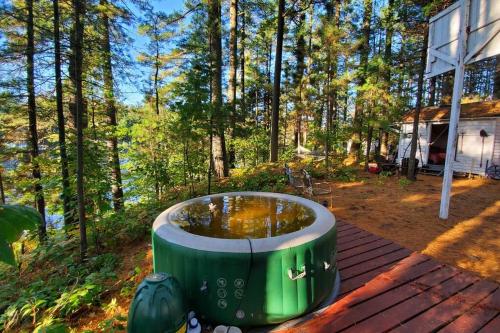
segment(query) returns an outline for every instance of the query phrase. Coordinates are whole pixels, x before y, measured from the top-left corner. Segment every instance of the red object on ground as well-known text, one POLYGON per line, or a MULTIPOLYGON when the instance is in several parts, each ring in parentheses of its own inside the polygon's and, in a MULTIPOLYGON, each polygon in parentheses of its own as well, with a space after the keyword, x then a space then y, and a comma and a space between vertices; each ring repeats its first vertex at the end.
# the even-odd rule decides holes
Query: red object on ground
POLYGON ((368 163, 368 171, 371 173, 377 174, 381 172, 381 168, 379 167, 377 163, 368 163))

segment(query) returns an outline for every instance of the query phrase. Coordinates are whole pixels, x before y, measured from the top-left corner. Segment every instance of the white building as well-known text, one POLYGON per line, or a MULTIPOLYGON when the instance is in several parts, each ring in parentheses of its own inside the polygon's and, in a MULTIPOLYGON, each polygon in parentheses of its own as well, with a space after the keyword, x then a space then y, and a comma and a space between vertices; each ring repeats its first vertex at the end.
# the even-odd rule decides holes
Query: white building
MULTIPOLYGON (((486 167, 493 165, 500 165, 500 100, 463 104, 461 107, 460 120, 457 133, 457 148, 453 168, 454 172, 460 172, 484 175, 486 167)), ((419 167, 435 170, 444 169, 450 112, 450 106, 423 107, 420 114, 416 158, 420 160, 419 167)), ((403 116, 398 149, 398 164, 403 157, 409 157, 411 149, 410 145, 413 128, 414 110, 403 116)))

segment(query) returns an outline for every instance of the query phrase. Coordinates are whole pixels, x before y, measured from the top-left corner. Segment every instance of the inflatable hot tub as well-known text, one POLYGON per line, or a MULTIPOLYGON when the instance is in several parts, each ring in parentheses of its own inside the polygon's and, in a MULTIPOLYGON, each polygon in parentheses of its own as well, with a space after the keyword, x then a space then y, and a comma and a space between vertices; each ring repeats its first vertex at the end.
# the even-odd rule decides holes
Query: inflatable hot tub
POLYGON ((240 326, 276 324, 314 310, 331 295, 338 276, 336 262, 336 225, 334 216, 328 209, 310 200, 290 195, 260 192, 235 192, 211 195, 193 199, 174 205, 158 216, 153 225, 153 259, 155 272, 166 272, 173 275, 180 283, 184 290, 188 305, 204 319, 212 322, 240 326))

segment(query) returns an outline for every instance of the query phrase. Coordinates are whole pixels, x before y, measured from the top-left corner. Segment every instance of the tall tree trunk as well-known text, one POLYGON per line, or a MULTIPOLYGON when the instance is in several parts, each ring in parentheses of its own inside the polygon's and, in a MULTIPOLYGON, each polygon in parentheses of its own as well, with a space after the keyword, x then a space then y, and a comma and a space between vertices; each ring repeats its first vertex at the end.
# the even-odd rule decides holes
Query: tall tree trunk
POLYGON ((441 100, 440 104, 443 105, 451 105, 451 102, 453 90, 454 72, 452 71, 447 73, 443 74, 442 79, 442 83, 441 100))
MULTIPOLYGON (((384 82, 386 91, 390 93, 391 83, 392 55, 392 43, 394 28, 393 26, 394 22, 394 0, 389 0, 388 5, 386 27, 385 45, 384 56, 385 65, 384 72, 384 82)), ((389 136, 387 131, 383 129, 380 133, 379 140, 380 154, 385 157, 387 157, 388 151, 388 138, 389 136)), ((389 109, 390 105, 386 104, 384 110, 384 114, 385 118, 388 118, 389 109)))
POLYGON ((497 55, 495 58, 495 65, 494 82, 493 97, 497 99, 500 99, 500 55, 497 55))
MULTIPOLYGON (((371 146, 373 135, 373 127, 372 125, 368 125, 368 129, 367 133, 366 144, 367 144, 365 156, 365 163, 364 170, 368 172, 369 166, 368 164, 370 161, 371 146)), ((369 117, 371 116, 371 112, 368 116, 369 117)))
POLYGON ((159 82, 158 84, 159 79, 160 59, 159 35, 157 31, 157 27, 155 22, 155 33, 156 43, 155 64, 154 83, 155 105, 155 111, 158 116, 160 112, 159 107, 159 82))
POLYGON ((229 176, 228 164, 226 152, 224 130, 224 120, 223 113, 221 108, 222 104, 222 82, 221 84, 222 60, 221 29, 221 13, 220 0, 208 0, 209 10, 209 28, 211 48, 211 54, 210 54, 212 66, 211 71, 212 75, 211 79, 212 89, 212 95, 211 99, 212 107, 212 111, 214 115, 214 123, 215 129, 213 137, 213 151, 214 167, 218 178, 229 176))
POLYGON ((280 95, 281 72, 282 66, 282 53, 283 47, 284 25, 284 16, 285 0, 279 0, 278 7, 278 22, 275 57, 274 76, 273 87, 272 108, 271 131, 271 141, 270 162, 277 162, 278 158, 279 132, 279 117, 280 95))
POLYGON ((122 179, 120 165, 118 147, 118 141, 116 135, 117 118, 116 116, 117 112, 114 94, 114 85, 112 67, 112 59, 110 37, 111 32, 109 18, 107 14, 107 8, 109 5, 107 0, 101 0, 100 3, 104 8, 101 13, 101 17, 104 31, 102 40, 103 62, 104 96, 108 119, 108 124, 110 133, 106 141, 109 152, 108 162, 111 170, 111 187, 114 211, 118 211, 122 209, 123 203, 122 179))
POLYGON ((296 144, 297 148, 301 145, 301 140, 303 108, 304 107, 303 100, 304 89, 303 88, 303 79, 305 68, 305 47, 306 47, 304 26, 306 17, 303 11, 299 16, 299 21, 297 25, 297 42, 296 47, 294 51, 297 63, 296 71, 294 80, 295 84, 296 96, 295 101, 296 123, 296 130, 295 128, 296 136, 296 144))
MULTIPOLYGON (((332 46, 333 42, 328 37, 327 42, 327 98, 326 131, 325 148, 325 165, 328 169, 330 162, 329 156, 330 154, 330 137, 333 124, 333 120, 337 118, 337 89, 332 87, 332 81, 336 79, 338 66, 337 62, 338 53, 335 44, 333 49, 332 46)), ((340 4, 341 0, 328 0, 325 4, 327 17, 327 21, 328 25, 336 27, 338 30, 340 21, 340 4)))
POLYGON ((243 0, 240 0, 241 16, 241 21, 240 44, 240 112, 244 120, 246 116, 246 112, 245 85, 245 53, 246 31, 246 14, 243 0))
POLYGON ((236 111, 236 100, 237 78, 237 28, 238 6, 238 0, 230 0, 230 25, 229 48, 229 71, 228 88, 227 99, 230 109, 230 131, 229 164, 231 168, 235 168, 235 147, 233 141, 235 137, 236 119, 237 118, 236 111))
POLYGON ((46 236, 45 203, 42 184, 41 186, 41 173, 38 161, 39 150, 38 143, 37 121, 34 77, 34 54, 35 52, 34 39, 33 0, 25 0, 26 8, 28 12, 27 23, 27 44, 26 48, 27 70, 27 82, 28 104, 29 131, 30 135, 30 150, 32 166, 32 174, 35 181, 35 197, 37 210, 42 215, 42 222, 39 226, 39 238, 41 242, 45 240, 46 236))
POLYGON ((59 148, 61 163, 62 187, 63 209, 65 227, 74 223, 74 216, 71 212, 71 203, 68 160, 66 146, 65 121, 63 105, 63 95, 61 67, 60 25, 59 0, 53 0, 54 26, 54 65, 56 89, 56 107, 57 111, 58 133, 59 148))
POLYGON ((428 32, 428 23, 425 23, 423 34, 423 41, 420 59, 420 66, 418 75, 417 90, 416 102, 413 125, 410 154, 408 166, 408 170, 407 178, 411 180, 416 180, 415 173, 416 165, 415 160, 417 149, 419 120, 420 113, 422 104, 423 94, 423 89, 425 69, 425 64, 427 56, 428 32))
POLYGON ((84 23, 85 9, 85 0, 72 0, 73 14, 73 22, 71 43, 71 55, 72 59, 70 69, 70 77, 74 88, 75 100, 76 127, 77 145, 77 190, 78 212, 80 235, 80 252, 81 260, 85 259, 87 252, 86 218, 85 209, 84 184, 84 163, 83 159, 84 149, 83 126, 84 128, 83 118, 84 108, 82 79, 84 23))
POLYGON ((435 105, 436 95, 436 76, 430 78, 429 83, 429 106, 433 106, 435 105))
POLYGON ((159 73, 161 64, 160 55, 160 34, 158 24, 159 26, 159 20, 158 16, 154 16, 152 24, 153 34, 155 49, 154 67, 153 82, 153 88, 152 94, 154 94, 154 109, 156 114, 159 115, 160 112, 159 107, 159 73))
POLYGON ((271 110, 272 106, 271 97, 271 92, 268 90, 271 85, 271 73, 272 51, 272 41, 270 41, 267 48, 266 71, 266 81, 264 93, 264 104, 266 124, 266 129, 270 136, 271 124, 271 110))
POLYGON ((3 170, 0 166, 0 203, 5 204, 6 202, 5 194, 4 189, 2 174, 3 170))
MULTIPOLYGON (((366 82, 367 71, 370 48, 371 22, 373 7, 372 0, 364 0, 364 10, 362 31, 363 35, 359 50, 360 52, 360 72, 358 76, 358 87, 362 87, 366 82)), ((361 149, 362 122, 364 103, 364 99, 360 92, 358 91, 355 104, 355 110, 353 122, 353 133, 351 137, 352 142, 351 145, 350 155, 358 162, 361 149)))

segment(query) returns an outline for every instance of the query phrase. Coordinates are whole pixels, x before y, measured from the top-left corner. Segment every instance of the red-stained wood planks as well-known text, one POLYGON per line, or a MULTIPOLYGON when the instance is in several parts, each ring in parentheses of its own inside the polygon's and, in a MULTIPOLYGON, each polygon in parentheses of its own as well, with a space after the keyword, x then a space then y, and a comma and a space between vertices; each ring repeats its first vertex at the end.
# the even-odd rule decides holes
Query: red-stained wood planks
POLYGON ((500 308, 500 289, 498 289, 493 293, 491 294, 478 304, 466 313, 461 316, 441 330, 440 333, 454 333, 456 332, 467 333, 477 332, 480 328, 484 326, 497 315, 500 308))
POLYGON ((482 328, 477 332, 479 333, 498 333, 500 330, 500 314, 497 314, 497 315, 494 319, 489 322, 482 328))
POLYGON ((496 284, 483 280, 475 283, 463 291, 444 300, 440 303, 408 322, 400 326, 401 327, 393 332, 431 332, 443 327, 455 318, 464 313, 474 305, 494 291, 497 287, 496 284))
POLYGON ((434 332, 438 330, 445 333, 458 332, 462 333, 477 332, 496 333, 500 332, 500 289, 498 284, 486 281, 453 267, 439 263, 427 256, 412 252, 391 241, 382 238, 342 221, 338 221, 337 259, 341 278, 341 286, 340 295, 337 301, 320 313, 309 314, 305 317, 286 324, 275 331, 292 333, 305 332, 312 333, 349 332, 353 333, 362 332, 379 333, 391 331, 398 332, 434 332))

